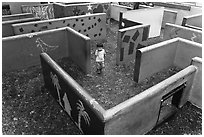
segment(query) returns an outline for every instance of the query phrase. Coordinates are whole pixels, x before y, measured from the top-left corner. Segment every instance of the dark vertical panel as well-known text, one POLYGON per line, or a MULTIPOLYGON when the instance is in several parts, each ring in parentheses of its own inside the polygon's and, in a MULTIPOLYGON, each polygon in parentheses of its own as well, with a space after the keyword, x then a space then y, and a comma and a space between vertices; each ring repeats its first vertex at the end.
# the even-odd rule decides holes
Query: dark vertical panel
POLYGON ((128 55, 133 54, 134 49, 134 45, 136 45, 132 42, 129 43, 129 48, 128 55))
POLYGON ((122 22, 123 18, 122 20, 123 16, 123 14, 124 13, 120 12, 119 19, 119 29, 120 29, 124 28, 122 26, 122 22))
POLYGON ((149 27, 144 27, 143 31, 143 35, 142 40, 143 41, 147 40, 149 35, 149 27))
POLYGON ((124 48, 121 48, 120 51, 120 61, 123 61, 124 53, 124 48))
POLYGON ((132 40, 136 41, 140 33, 139 34, 138 29, 133 36, 132 39, 132 40))
POLYGON ((136 53, 135 65, 134 70, 134 78, 133 78, 135 82, 137 82, 138 84, 140 70, 141 59, 141 55, 142 55, 141 51, 137 50, 136 53))

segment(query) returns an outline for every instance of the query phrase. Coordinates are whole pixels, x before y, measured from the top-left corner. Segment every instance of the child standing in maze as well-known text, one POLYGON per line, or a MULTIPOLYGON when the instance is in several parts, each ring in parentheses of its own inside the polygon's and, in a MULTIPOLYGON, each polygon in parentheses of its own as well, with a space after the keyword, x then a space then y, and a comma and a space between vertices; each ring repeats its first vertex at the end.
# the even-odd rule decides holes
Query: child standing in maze
POLYGON ((96 65, 97 71, 95 71, 99 74, 103 71, 101 70, 105 67, 104 60, 105 62, 105 57, 106 53, 104 47, 103 49, 103 44, 97 44, 97 48, 95 52, 96 60, 96 65))

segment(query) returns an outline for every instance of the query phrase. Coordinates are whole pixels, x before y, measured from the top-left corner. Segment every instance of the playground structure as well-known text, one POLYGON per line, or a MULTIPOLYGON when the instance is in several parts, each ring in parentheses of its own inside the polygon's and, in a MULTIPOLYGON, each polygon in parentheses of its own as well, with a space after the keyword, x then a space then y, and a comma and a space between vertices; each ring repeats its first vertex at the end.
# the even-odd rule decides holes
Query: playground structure
MULTIPOLYGON (((84 134, 144 134, 151 130, 155 126, 167 117, 168 113, 161 113, 162 102, 173 95, 172 105, 177 108, 182 107, 186 101, 190 101, 197 106, 202 107, 201 94, 202 93, 201 86, 201 79, 202 67, 201 69, 202 63, 201 58, 199 58, 201 51, 201 44, 178 38, 170 40, 173 43, 167 42, 159 43, 160 46, 146 47, 149 51, 155 47, 157 50, 157 55, 162 50, 169 49, 170 44, 174 50, 179 41, 181 45, 178 45, 183 49, 178 49, 178 53, 174 62, 183 67, 183 70, 154 86, 131 98, 107 110, 106 110, 93 98, 68 74, 53 60, 45 53, 41 53, 41 63, 43 71, 44 82, 46 87, 57 101, 61 104, 62 108, 68 113, 75 123, 84 134), (196 48, 199 50, 195 54, 196 57, 191 60, 194 55, 190 55, 183 64, 178 64, 182 59, 182 55, 186 55, 182 50, 189 53, 192 48, 196 48), (185 47, 185 43, 189 43, 189 47, 185 47), (82 119, 79 121, 79 117, 82 119), (191 49, 187 48, 191 47, 191 49)), ((163 61, 159 62, 161 67, 155 67, 158 71, 166 67, 171 64, 172 60, 167 62, 163 61)), ((141 64, 145 63, 149 58, 143 58, 140 60, 141 64)), ((168 60, 166 58, 162 58, 166 52, 163 53, 158 56, 165 60, 168 60)), ((139 72, 143 77, 147 77, 151 75, 146 76, 146 73, 139 72)), ((149 67, 144 65, 143 69, 147 70, 149 67)), ((158 57, 146 55, 148 57, 156 57, 151 60, 153 60, 158 57)), ((137 56, 142 53, 137 52, 137 56)), ((156 50, 152 50, 154 54, 156 50)), ((142 48, 141 51, 146 49, 142 48)), ((150 51, 149 54, 153 55, 150 51)))
MULTIPOLYGON (((173 96, 171 103, 175 108, 180 108, 188 101, 201 108, 202 106, 202 87, 201 83, 202 79, 201 75, 202 73, 202 31, 193 29, 188 27, 193 25, 184 21, 186 25, 180 26, 172 23, 176 23, 175 16, 177 12, 169 10, 171 20, 163 16, 165 12, 164 8, 147 8, 136 10, 129 9, 121 12, 119 16, 113 16, 112 11, 115 6, 108 3, 110 10, 110 18, 119 19, 119 25, 116 63, 119 64, 127 63, 132 60, 135 60, 134 75, 134 81, 139 82, 159 71, 172 65, 178 66, 183 69, 176 74, 127 100, 107 110, 106 110, 93 98, 68 74, 54 61, 63 57, 70 57, 86 74, 90 73, 90 40, 104 40, 106 36, 106 26, 107 12, 76 16, 68 15, 69 11, 59 14, 59 19, 53 19, 41 21, 15 24, 11 23, 16 36, 10 36, 2 39, 2 67, 3 73, 28 67, 41 64, 43 72, 43 76, 46 87, 61 106, 69 115, 81 131, 85 134, 145 134, 167 117, 169 113, 162 113, 161 109, 163 109, 162 103, 168 98, 173 96), (135 13, 140 14, 144 16, 144 12, 155 14, 161 13, 156 23, 150 24, 151 20, 146 22, 138 19, 132 18, 135 13), (160 31, 165 19, 163 42, 146 47, 140 43, 145 41, 152 37, 160 36, 160 31), (151 26, 156 24, 157 30, 154 32, 151 26), (97 24, 90 24, 90 20, 96 20, 97 24), (101 32, 96 37, 95 32, 101 32), (18 58, 19 62, 13 62, 18 58)), ((56 3, 66 9, 73 8, 73 4, 67 5, 56 3)), ((75 5, 90 5, 90 3, 80 3, 75 5)), ((185 10, 189 11, 189 8, 184 7, 185 10)), ((54 5, 54 12, 57 10, 54 5)), ((105 8, 104 4, 102 7, 105 8)), ((56 13, 54 16, 57 17, 56 13)))

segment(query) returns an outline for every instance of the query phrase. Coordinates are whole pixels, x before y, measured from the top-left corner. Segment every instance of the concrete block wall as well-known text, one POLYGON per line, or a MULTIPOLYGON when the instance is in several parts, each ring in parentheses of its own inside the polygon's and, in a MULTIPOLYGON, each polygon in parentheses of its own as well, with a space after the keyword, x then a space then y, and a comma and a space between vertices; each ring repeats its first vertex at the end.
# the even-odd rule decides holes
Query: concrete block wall
POLYGON ((54 9, 54 14, 55 18, 59 18, 72 16, 76 16, 89 14, 100 13, 106 13, 106 16, 108 20, 110 17, 110 3, 85 3, 75 4, 71 4, 67 5, 62 3, 54 3, 53 7, 54 9))
POLYGON ((2 23, 4 21, 15 20, 19 19, 30 18, 34 17, 32 13, 24 13, 20 14, 6 15, 2 16, 2 23))
POLYGON ((140 48, 145 47, 139 43, 148 39, 149 33, 150 25, 137 25, 139 26, 134 26, 122 29, 121 28, 118 32, 117 46, 116 53, 116 64, 118 65, 123 64, 127 65, 131 62, 129 61, 134 61, 135 57, 136 50, 140 48))
POLYGON ((31 17, 33 18, 26 18, 14 20, 3 21, 2 24, 2 37, 14 36, 14 31, 12 25, 13 24, 23 23, 28 22, 36 21, 40 21, 40 18, 36 17, 31 17))
POLYGON ((87 37, 75 31, 70 28, 61 28, 53 30, 49 30, 42 32, 32 33, 16 36, 4 38, 2 40, 2 73, 15 70, 29 68, 27 67, 38 65, 40 64, 40 60, 39 57, 40 53, 45 52, 52 56, 55 59, 59 59, 65 57, 69 57, 74 58, 74 61, 80 66, 82 70, 86 73, 89 71, 90 65, 89 67, 90 59, 90 50, 89 52, 90 47, 89 42, 90 44, 90 39, 87 37), (75 56, 71 55, 75 52, 75 56), (71 42, 74 41, 76 42, 71 42), (71 50, 70 52, 68 51, 71 50), (80 56, 81 58, 78 57, 80 56))
POLYGON ((186 16, 184 17, 182 22, 182 26, 186 26, 198 28, 198 29, 202 30, 202 14, 195 14, 197 15, 186 16))
POLYGON ((151 46, 143 48, 137 50, 136 55, 135 63, 134 78, 135 82, 139 82, 150 76, 155 73, 161 71, 161 70, 173 65, 176 66, 183 68, 187 67, 190 63, 192 58, 195 57, 202 57, 202 45, 198 43, 187 40, 180 38, 174 38, 151 46))
POLYGON ((98 13, 96 14, 84 15, 78 16, 68 17, 57 19, 53 19, 35 22, 26 23, 18 24, 13 25, 13 27, 15 35, 24 34, 29 33, 36 32, 53 29, 64 27, 68 27, 72 28, 80 33, 81 33, 89 37, 93 40, 97 40, 106 39, 106 14, 104 13, 98 13))
POLYGON ((42 20, 49 19, 53 19, 54 17, 54 15, 53 4, 36 4, 30 5, 31 4, 27 5, 22 5, 21 7, 22 13, 31 13, 36 17, 38 17, 42 19, 42 20))
POLYGON ((199 43, 202 43, 202 31, 190 28, 185 27, 183 26, 167 23, 166 24, 164 30, 164 32, 163 39, 166 40, 178 37, 186 39, 192 41, 199 43))
POLYGON ((122 17, 120 18, 123 18, 140 23, 145 24, 149 24, 150 26, 150 32, 149 37, 155 37, 160 36, 161 27, 163 18, 164 10, 164 8, 160 7, 162 8, 147 8, 143 9, 131 10, 124 12, 120 12, 122 13, 122 17), (145 17, 147 18, 144 18, 145 17))

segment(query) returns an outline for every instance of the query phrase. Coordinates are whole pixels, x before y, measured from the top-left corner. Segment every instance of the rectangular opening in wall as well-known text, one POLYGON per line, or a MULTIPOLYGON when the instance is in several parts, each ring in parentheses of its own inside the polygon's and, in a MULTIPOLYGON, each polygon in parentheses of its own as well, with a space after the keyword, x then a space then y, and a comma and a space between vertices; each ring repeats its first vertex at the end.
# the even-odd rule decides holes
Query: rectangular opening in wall
POLYGON ((159 112, 157 121, 156 125, 157 125, 163 122, 168 118, 175 113, 176 113, 176 112, 179 108, 180 101, 183 93, 184 88, 186 87, 186 83, 183 84, 177 87, 168 93, 163 96, 161 100, 159 112))

